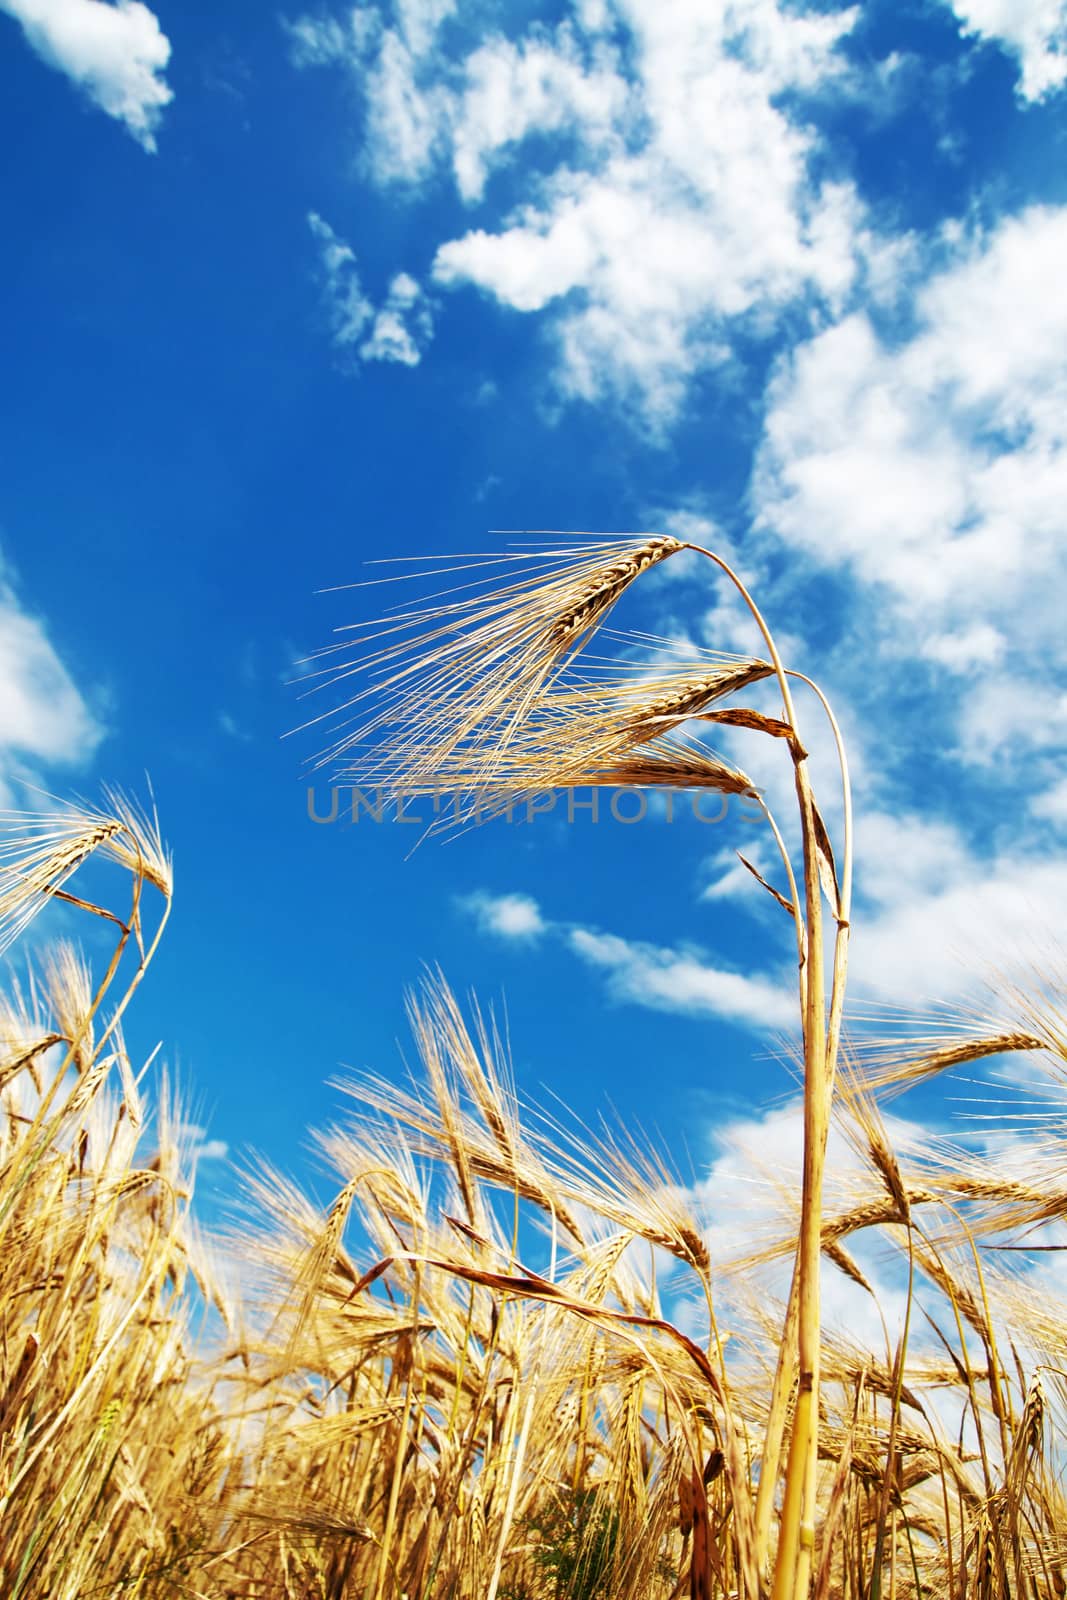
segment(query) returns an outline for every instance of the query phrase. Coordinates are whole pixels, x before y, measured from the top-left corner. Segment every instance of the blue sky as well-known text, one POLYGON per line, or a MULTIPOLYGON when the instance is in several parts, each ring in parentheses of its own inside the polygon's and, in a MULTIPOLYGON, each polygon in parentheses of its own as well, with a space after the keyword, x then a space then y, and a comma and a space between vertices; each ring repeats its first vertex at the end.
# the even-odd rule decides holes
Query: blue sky
MULTIPOLYGON (((303 778, 293 662, 375 607, 374 591, 316 592, 362 579, 368 557, 489 549, 495 528, 653 529, 697 536, 735 557, 796 664, 828 689, 850 739, 860 813, 854 994, 864 1004, 956 1000, 988 969, 1045 957, 1059 935, 1067 889, 1064 638, 1067 477, 1067 5, 1061 0, 931 0, 839 8, 768 0, 587 0, 552 7, 413 0, 349 8, 0 0, 0 145, 3 155, 4 469, 0 486, 0 778, 9 804, 24 804, 23 779, 61 793, 151 782, 177 862, 173 929, 130 1022, 135 1053, 162 1044, 216 1140, 298 1167, 304 1133, 340 1108, 327 1080, 347 1066, 400 1072, 404 987, 438 961, 453 984, 507 1009, 518 1080, 527 1092, 658 1128, 684 1168, 705 1172, 713 1127, 762 1116, 789 1083, 770 1053, 791 992, 789 925, 734 862, 737 848, 770 863, 764 840, 735 806, 721 822, 565 818, 494 824, 408 854, 415 829, 311 823, 303 778)), ((755 645, 738 605, 697 567, 671 564, 627 600, 626 623, 727 650, 755 645)), ((787 807, 789 771, 732 742, 729 750, 787 807)), ((811 726, 830 817, 835 777, 828 742, 811 726)))

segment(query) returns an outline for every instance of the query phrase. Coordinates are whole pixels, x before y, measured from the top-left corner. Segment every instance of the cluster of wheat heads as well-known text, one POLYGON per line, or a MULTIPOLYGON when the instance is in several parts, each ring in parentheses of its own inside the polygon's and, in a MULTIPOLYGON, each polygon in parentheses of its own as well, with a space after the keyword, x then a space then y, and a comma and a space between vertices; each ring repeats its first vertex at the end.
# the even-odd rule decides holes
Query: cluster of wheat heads
MULTIPOLYGON (((639 1142, 566 1130, 520 1110, 492 1022, 470 1024, 439 981, 411 1003, 422 1072, 408 1091, 382 1080, 354 1084, 354 1118, 319 1140, 340 1187, 324 1213, 279 1174, 262 1170, 246 1184, 250 1218, 220 1256, 241 1260, 242 1305, 220 1287, 218 1261, 194 1228, 176 1118, 162 1105, 152 1116, 121 1039, 121 1017, 158 943, 171 901, 171 868, 155 827, 123 803, 7 818, 8 843, 0 846, 0 936, 7 940, 47 905, 112 936, 98 979, 68 945, 57 945, 0 1013, 0 1593, 12 1600, 185 1600, 659 1600, 763 1593, 757 1467, 782 1429, 773 1398, 783 1339, 760 1273, 797 1248, 796 1196, 787 1191, 748 1256, 711 1265, 715 1235, 695 1200, 639 1142), (133 892, 105 903, 105 857, 133 892)), ((921 1336, 887 1338, 884 1349, 823 1334, 813 1591, 819 1597, 1063 1600, 1067 1518, 1053 1433, 1067 1400, 1067 1307, 1000 1245, 1067 1214, 1067 1144, 1058 1118, 1029 1150, 1025 1172, 915 1135, 893 1148, 871 1094, 1004 1051, 1025 1052, 1056 1092, 1067 1061, 1061 1017, 1051 1008, 1014 1002, 1001 1016, 886 1049, 866 1065, 864 1088, 846 1074, 835 1112, 856 1159, 827 1189, 820 1243, 830 1269, 873 1297, 860 1246, 875 1235, 896 1259, 921 1336)), ((767 1537, 774 1546, 782 1508, 772 1501, 767 1537)))
MULTIPOLYGON (((796 1252, 798 1197, 784 1189, 780 1225, 768 1217, 758 1247, 711 1267, 715 1236, 697 1202, 639 1144, 521 1115, 492 1026, 468 1026, 448 991, 433 983, 412 1007, 423 1078, 406 1090, 381 1079, 351 1084, 356 1117, 320 1141, 343 1184, 327 1216, 317 1219, 272 1177, 259 1195, 272 1214, 276 1293, 292 1296, 286 1358, 315 1373, 322 1407, 304 1437, 332 1456, 325 1505, 356 1504, 364 1531, 352 1593, 628 1600, 765 1594, 755 1527, 760 1462, 777 1430, 773 1398, 783 1330, 766 1297, 765 1265, 796 1252), (389 1370, 364 1364, 357 1382, 352 1355, 368 1338, 396 1339, 402 1331, 411 1339, 389 1370), (346 1481, 353 1428, 376 1429, 346 1481)), ((854 1151, 829 1188, 820 1241, 830 1267, 887 1317, 883 1349, 839 1331, 823 1336, 813 1595, 1002 1600, 1062 1596, 1067 1516, 1056 1446, 1066 1395, 1064 1305, 1048 1283, 1020 1276, 1000 1244, 1011 1232, 1067 1215, 1063 1137, 1054 1130, 1030 1183, 912 1129, 896 1150, 868 1089, 848 1071, 836 1103, 837 1124, 854 1151), (880 1300, 888 1280, 907 1309, 900 1330, 880 1300), (863 1270, 874 1237, 884 1258, 876 1281, 863 1270)), ((915 1043, 871 1068, 895 1084, 946 1052, 970 1062, 1014 1039, 1062 1083, 1065 1056, 1056 1018, 915 1043)), ((772 1508, 773 1548, 781 1503, 772 1508)))
POLYGON ((153 1156, 141 1160, 146 1108, 124 1044, 121 1018, 159 943, 171 904, 171 868, 154 822, 116 796, 102 810, 60 805, 43 814, 5 813, 0 848, 0 943, 5 949, 47 905, 65 919, 85 917, 114 937, 104 972, 96 982, 75 947, 61 941, 44 952, 25 984, 15 985, 0 1003, 0 1590, 7 1598, 88 1595, 104 1580, 116 1594, 126 1574, 146 1563, 166 1568, 196 1524, 198 1495, 210 1492, 219 1431, 209 1388, 190 1381, 196 1365, 187 1284, 197 1273, 197 1238, 185 1215, 186 1197, 172 1115, 161 1105, 153 1156), (120 876, 120 910, 101 902, 109 871, 120 876))
POLYGON ((791 1397, 791 1418, 774 1567, 773 1600, 801 1600, 811 1589, 819 1451, 819 1286, 822 1177, 845 989, 851 891, 851 803, 845 752, 831 710, 816 689, 837 741, 843 797, 842 869, 839 877, 829 836, 814 797, 790 680, 771 631, 740 577, 715 553, 668 536, 656 535, 527 551, 507 559, 518 572, 495 587, 497 561, 460 558, 450 570, 477 574, 423 605, 395 607, 385 620, 363 628, 360 648, 335 645, 311 677, 316 688, 355 684, 355 692, 320 720, 340 722, 319 759, 342 778, 376 782, 397 796, 447 785, 471 803, 489 791, 504 798, 565 784, 680 786, 732 793, 753 792, 751 780, 684 733, 691 719, 730 724, 779 741, 792 761, 800 825, 802 868, 796 873, 780 830, 768 813, 786 873, 781 891, 766 885, 795 920, 804 1069, 804 1177, 795 1270, 754 1504, 736 1503, 735 1513, 745 1592, 755 1592, 766 1576, 770 1526, 791 1397), (732 583, 758 627, 768 659, 721 659, 622 684, 615 673, 584 674, 579 656, 626 590, 652 568, 685 550, 707 557, 732 583), (781 696, 780 717, 721 702, 761 679, 774 677, 781 696), (831 975, 824 973, 823 893, 837 928, 831 975))

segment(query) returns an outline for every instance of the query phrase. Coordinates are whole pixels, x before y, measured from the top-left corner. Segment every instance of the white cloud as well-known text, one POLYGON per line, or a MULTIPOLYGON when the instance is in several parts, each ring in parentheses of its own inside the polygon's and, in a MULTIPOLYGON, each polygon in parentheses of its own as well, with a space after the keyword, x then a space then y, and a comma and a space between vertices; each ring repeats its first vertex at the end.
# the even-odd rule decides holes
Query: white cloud
POLYGON ((363 291, 354 251, 321 216, 312 212, 307 221, 319 244, 324 293, 335 346, 362 361, 389 361, 412 367, 418 364, 434 333, 429 300, 416 280, 405 272, 394 275, 382 304, 376 307, 363 291))
POLYGON ((138 0, 116 0, 115 5, 101 0, 0 0, 0 8, 21 22, 27 40, 42 59, 71 78, 102 111, 122 122, 147 152, 156 150, 155 132, 164 108, 174 97, 163 76, 172 49, 153 12, 138 0))
POLYGON ((756 486, 761 521, 785 541, 825 565, 848 567, 862 580, 882 584, 913 610, 974 623, 973 608, 1010 613, 1036 574, 1047 574, 1062 558, 1067 497, 1067 307, 1060 283, 1067 244, 1067 208, 1036 208, 1003 222, 991 237, 923 285, 914 304, 917 332, 903 344, 892 345, 879 336, 867 315, 858 312, 805 344, 786 360, 772 386, 756 486))
POLYGON ((677 950, 629 940, 590 928, 549 921, 535 900, 524 894, 493 895, 480 891, 462 898, 458 904, 472 915, 483 932, 506 940, 529 941, 551 933, 574 955, 606 976, 609 994, 616 1000, 655 1010, 693 1016, 717 1016, 729 1022, 767 1032, 791 1028, 796 1019, 796 1002, 792 997, 789 973, 780 983, 772 977, 747 976, 711 965, 694 949, 677 950))
POLYGON ((381 35, 377 56, 368 70, 366 79, 368 148, 366 158, 369 173, 380 183, 400 182, 416 183, 427 175, 433 164, 436 146, 445 137, 450 105, 446 89, 429 82, 420 82, 419 59, 399 32, 386 29, 381 35))
POLYGON ((1043 965, 1062 933, 1062 908, 1067 891, 1067 857, 1049 851, 1047 838, 1040 849, 1007 848, 988 857, 970 848, 957 827, 945 820, 873 812, 860 815, 857 828, 856 884, 862 908, 854 920, 850 961, 850 987, 854 996, 920 1007, 932 1001, 967 997, 1009 962, 1021 971, 1029 964, 1043 965))
POLYGON ((303 17, 292 20, 282 18, 282 27, 289 36, 293 63, 298 67, 320 66, 344 60, 349 48, 358 45, 358 37, 351 34, 335 19, 303 17))
POLYGON ((967 32, 998 43, 1018 59, 1021 70, 1019 93, 1026 101, 1036 101, 1061 88, 1067 80, 1067 3, 1063 0, 949 0, 953 10, 967 32))
MULTIPOLYGON (((1046 839, 1030 849, 1008 849, 989 857, 975 849, 951 820, 904 811, 896 814, 861 805, 856 818, 854 907, 847 988, 852 1002, 887 1002, 920 1009, 933 1002, 968 998, 1005 962, 1005 951, 1022 966, 1045 959, 1060 934, 1062 898, 1067 891, 1067 858, 1048 852, 1046 839)), ((765 909, 781 922, 782 949, 789 934, 789 922, 745 869, 725 852, 710 863, 715 874, 701 898, 732 901, 752 912, 765 909)), ((746 852, 780 889, 786 888, 777 860, 761 836, 746 852)), ((1055 795, 1045 812, 1034 802, 1034 814, 1051 814, 1055 795)))
POLYGON ((396 9, 401 34, 415 56, 420 57, 431 51, 436 43, 440 28, 457 11, 457 0, 396 0, 396 9))
POLYGON ((344 25, 334 19, 305 16, 282 22, 290 39, 293 64, 301 68, 341 64, 351 69, 365 97, 366 113, 364 164, 371 178, 382 184, 416 184, 430 172, 452 117, 452 95, 436 78, 437 65, 432 58, 439 28, 456 9, 455 0, 395 0, 395 26, 386 26, 381 12, 370 6, 352 7, 344 25))
POLYGON ((957 673, 965 674, 974 667, 996 665, 1003 656, 1007 644, 1004 635, 987 623, 979 622, 963 628, 957 632, 933 635, 921 641, 919 647, 922 654, 957 673))
POLYGON ((391 281, 385 302, 375 314, 370 333, 360 346, 360 355, 365 360, 386 360, 412 366, 419 364, 423 350, 432 338, 433 328, 432 316, 426 296, 418 283, 408 274, 400 273, 391 281))
MULTIPOLYGON (((1030 800, 1016 791, 1009 800, 1020 814, 996 817, 1006 838, 1019 841, 990 852, 975 847, 955 821, 906 809, 894 814, 869 803, 857 808, 855 844, 855 902, 850 949, 848 991, 852 1001, 888 1003, 920 1009, 936 1001, 966 1000, 1009 963, 1014 971, 1044 964, 1062 936, 1062 906, 1067 895, 1067 857, 1050 847, 1047 831, 1024 828, 1028 815, 1049 820, 1067 819, 1067 782, 1030 800)), ((790 926, 750 875, 725 851, 709 863, 715 875, 701 898, 734 901, 752 911, 766 907, 780 919, 783 942, 790 926)), ((761 834, 745 851, 777 887, 785 888, 775 857, 761 834)))
POLYGON ((1067 776, 1034 797, 1031 802, 1030 809, 1033 815, 1067 827, 1067 776))
POLYGON ((575 926, 568 934, 570 947, 582 960, 608 974, 609 992, 618 1000, 656 1010, 696 1016, 716 1016, 730 1022, 768 1032, 791 1028, 796 1021, 797 1007, 786 981, 780 982, 760 976, 748 976, 712 966, 695 952, 654 946, 575 926))
POLYGON ((761 915, 766 929, 779 935, 782 943, 792 947, 795 936, 791 917, 757 881, 745 863, 750 863, 770 885, 788 900, 789 886, 781 858, 768 829, 760 829, 752 839, 742 841, 740 849, 728 845, 703 863, 709 878, 699 895, 702 902, 734 901, 751 914, 761 915))
POLYGON ((608 392, 638 398, 652 423, 672 416, 693 373, 729 360, 735 326, 766 331, 785 308, 806 302, 839 307, 867 256, 877 255, 853 187, 815 176, 822 146, 807 112, 787 109, 789 94, 808 95, 845 82, 850 71, 838 47, 856 22, 857 9, 803 13, 777 0, 739 0, 710 12, 699 0, 617 0, 613 6, 579 5, 556 28, 534 27, 518 40, 492 35, 470 50, 445 48, 438 35, 441 7, 419 8, 425 25, 414 28, 405 5, 391 23, 376 10, 358 40, 305 18, 291 25, 301 62, 345 58, 366 96, 364 164, 377 183, 412 185, 449 174, 462 200, 477 204, 493 171, 523 159, 525 174, 517 203, 503 219, 439 241, 432 272, 442 286, 474 286, 515 311, 548 314, 558 353, 557 378, 563 395, 593 400, 608 392))
POLYGON ((926 896, 936 896, 966 880, 974 865, 973 857, 952 822, 907 813, 895 814, 862 808, 856 820, 856 856, 857 886, 868 903, 880 909, 926 896))
POLYGON ((42 623, 23 611, 13 591, 0 580, 0 762, 9 774, 27 760, 56 765, 77 764, 86 760, 94 751, 104 732, 90 711, 84 697, 57 654, 42 623))
MULTIPOLYGON (((735 850, 727 847, 720 851, 707 862, 713 876, 702 891, 700 898, 705 901, 737 898, 748 895, 755 886, 755 879, 739 858, 735 850)), ((769 858, 769 852, 765 841, 761 835, 742 854, 766 877, 773 877, 775 869, 769 858)))
POLYGON ((460 905, 472 914, 483 932, 508 940, 529 941, 538 937, 547 930, 537 902, 532 897, 521 894, 490 895, 482 890, 461 898, 460 905))
POLYGON ((354 252, 316 212, 308 215, 309 227, 320 244, 320 258, 326 301, 335 343, 342 347, 357 344, 373 314, 373 306, 363 293, 354 252))
POLYGON ((252 738, 251 734, 232 714, 225 710, 220 710, 217 717, 218 726, 222 732, 232 739, 241 742, 249 742, 252 738))
POLYGON ((977 684, 964 701, 964 716, 960 753, 972 763, 988 765, 1007 752, 1017 756, 1026 748, 1058 754, 1067 746, 1067 691, 1035 674, 1033 678, 1018 676, 990 676, 977 684))
POLYGON ((1067 308, 1060 284, 1067 245, 1067 208, 1036 207, 1004 220, 984 238, 944 241, 950 259, 915 292, 907 311, 908 337, 889 339, 867 314, 855 313, 799 347, 782 362, 773 383, 752 487, 760 528, 767 541, 780 541, 810 568, 855 583, 848 605, 870 619, 865 638, 854 631, 851 646, 898 658, 883 692, 918 688, 917 656, 939 670, 927 684, 927 727, 942 751, 985 765, 1005 746, 1050 750, 1063 737, 1065 706, 1057 686, 1067 664, 1061 605, 1067 562, 1067 308))
POLYGON ((186 1159, 193 1163, 225 1160, 229 1154, 229 1145, 225 1140, 207 1137, 207 1130, 199 1124, 188 1122, 180 1122, 171 1130, 175 1138, 183 1147, 186 1159))

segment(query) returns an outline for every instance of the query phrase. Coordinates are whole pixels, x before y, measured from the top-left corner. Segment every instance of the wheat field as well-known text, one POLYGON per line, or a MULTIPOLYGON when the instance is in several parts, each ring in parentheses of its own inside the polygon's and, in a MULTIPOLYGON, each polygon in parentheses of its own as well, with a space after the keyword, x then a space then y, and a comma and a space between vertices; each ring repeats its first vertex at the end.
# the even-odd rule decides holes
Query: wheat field
POLYGON ((1067 1316, 1033 1230, 1067 1216, 1067 1144, 1060 1112, 1067 1042, 1053 984, 1005 991, 982 1008, 880 1043, 842 1045, 851 865, 848 783, 836 855, 812 792, 788 674, 766 629, 767 659, 692 663, 619 679, 574 659, 629 583, 676 552, 677 540, 594 547, 471 601, 405 613, 408 634, 372 651, 377 699, 349 695, 322 758, 413 793, 443 777, 463 796, 574 781, 750 788, 744 773, 686 735, 693 717, 775 740, 797 772, 797 848, 776 824, 784 878, 772 891, 797 926, 803 1181, 780 1189, 740 1241, 636 1130, 575 1131, 519 1103, 494 1018, 459 1003, 437 973, 410 1000, 419 1069, 405 1087, 386 1077, 349 1085, 344 1116, 317 1141, 336 1183, 325 1212, 274 1170, 245 1175, 242 1219, 209 1238, 197 1223, 180 1113, 159 1071, 129 1061, 121 1025, 165 932, 174 880, 156 820, 121 798, 7 816, 0 856, 0 931, 10 946, 45 908, 106 930, 113 952, 89 965, 72 942, 34 943, 0 1013, 0 1593, 8 1600, 133 1596, 315 1600, 680 1600, 683 1596, 830 1600, 1064 1600, 1067 1556, 1062 1430, 1067 1394, 1067 1316), (971 1148, 898 1130, 886 1102, 916 1081, 997 1056, 1020 1057, 1047 1113, 1025 1147, 971 1148), (820 1290, 832 1278, 870 1308, 885 1334, 869 1340, 825 1320, 820 1290), (719 703, 762 679, 782 690, 781 716, 719 703))

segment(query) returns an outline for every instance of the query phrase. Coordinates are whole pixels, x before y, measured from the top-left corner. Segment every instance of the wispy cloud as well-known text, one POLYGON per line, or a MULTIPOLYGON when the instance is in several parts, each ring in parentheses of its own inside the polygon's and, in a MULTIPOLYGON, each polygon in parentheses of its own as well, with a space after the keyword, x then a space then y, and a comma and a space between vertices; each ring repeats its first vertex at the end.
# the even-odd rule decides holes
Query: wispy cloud
POLYGON ((227 710, 220 710, 217 719, 220 730, 230 738, 240 742, 249 742, 252 736, 227 710))
POLYGON ((138 0, 116 0, 115 5, 101 0, 0 0, 0 9, 20 21, 29 44, 43 60, 69 77, 97 107, 122 123, 147 152, 156 150, 155 133, 164 109, 174 97, 163 76, 172 50, 155 14, 138 0))
POLYGON ((655 1010, 694 1016, 711 1016, 762 1032, 788 1029, 796 1023, 797 1008, 785 974, 781 982, 762 976, 737 973, 712 964, 696 949, 679 950, 621 938, 584 928, 570 928, 568 938, 571 951, 607 976, 609 993, 617 1000, 655 1010))
POLYGON ((789 977, 746 976, 713 964, 697 948, 674 949, 626 939, 591 928, 547 919, 535 899, 525 894, 490 895, 481 892, 462 898, 460 906, 474 917, 482 932, 510 941, 527 941, 550 933, 574 956, 603 975, 609 996, 619 1002, 659 1011, 692 1016, 712 1016, 762 1032, 789 1028, 796 1018, 796 1006, 790 995, 789 977))
POLYGON ((471 914, 483 932, 508 940, 529 941, 537 938, 547 930, 537 902, 530 896, 516 893, 493 895, 481 890, 460 898, 460 907, 471 914))
POLYGON ((202 1125, 191 1122, 180 1122, 172 1132, 182 1146, 188 1159, 195 1163, 224 1161, 229 1157, 229 1146, 226 1141, 216 1138, 208 1137, 207 1131, 202 1125))
POLYGON ((316 213, 309 214, 308 223, 319 244, 321 269, 327 310, 336 347, 363 362, 382 361, 416 367, 433 335, 433 323, 429 300, 416 280, 406 273, 394 275, 383 302, 376 306, 363 290, 354 250, 316 213))
POLYGON ((409 366, 417 366, 433 333, 433 322, 428 300, 420 285, 408 273, 399 273, 391 280, 385 301, 373 316, 368 336, 360 346, 360 355, 365 360, 393 361, 409 366))
POLYGON ((1067 777, 1063 777, 1033 797, 1030 804, 1031 811, 1036 817, 1051 821, 1061 826, 1067 827, 1067 777))
POLYGON ((441 24, 456 10, 455 0, 396 0, 389 26, 382 12, 373 6, 352 8, 345 25, 332 18, 304 16, 282 22, 291 42, 293 62, 299 67, 341 65, 355 73, 365 97, 366 141, 361 160, 369 176, 377 183, 415 185, 431 172, 440 138, 452 119, 452 96, 441 80, 441 64, 434 49, 441 24))
POLYGON ((91 757, 105 732, 53 645, 43 622, 25 612, 14 590, 0 578, 0 782, 26 773, 28 766, 75 766, 91 757))

